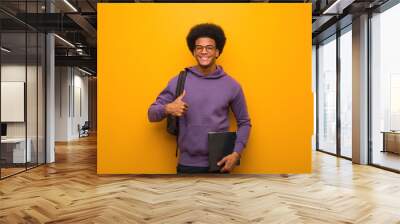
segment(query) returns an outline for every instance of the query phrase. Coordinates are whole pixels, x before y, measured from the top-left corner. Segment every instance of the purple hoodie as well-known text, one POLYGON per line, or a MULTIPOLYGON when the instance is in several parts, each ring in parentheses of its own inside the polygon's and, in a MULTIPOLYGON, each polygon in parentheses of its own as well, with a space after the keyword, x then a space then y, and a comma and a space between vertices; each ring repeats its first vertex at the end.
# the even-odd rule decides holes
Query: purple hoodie
MULTIPOLYGON (((185 68, 188 73, 184 88, 186 91, 183 101, 188 104, 189 108, 187 112, 180 118, 179 127, 180 128, 178 142, 180 152, 179 161, 181 165, 201 167, 208 167, 208 153, 207 144, 208 132, 220 132, 229 130, 229 117, 228 119, 229 108, 231 108, 236 118, 238 128, 234 151, 238 152, 242 152, 247 142, 251 126, 250 120, 243 91, 238 82, 224 72, 222 66, 217 66, 217 70, 211 74, 205 76, 193 67, 185 68)), ((175 98, 175 92, 178 76, 174 76, 170 81, 165 89, 160 94, 148 110, 148 117, 151 122, 155 122, 163 120, 166 116, 164 108, 166 104, 173 102, 175 98)))

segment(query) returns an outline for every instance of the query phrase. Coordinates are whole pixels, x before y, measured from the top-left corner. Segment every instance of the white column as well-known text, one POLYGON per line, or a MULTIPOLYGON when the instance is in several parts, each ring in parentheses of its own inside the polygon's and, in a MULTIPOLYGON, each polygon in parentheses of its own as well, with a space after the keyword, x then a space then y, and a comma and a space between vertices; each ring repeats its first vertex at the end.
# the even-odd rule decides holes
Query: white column
MULTIPOLYGON (((55 147, 54 143, 55 127, 55 45, 54 34, 50 33, 46 35, 46 163, 51 163, 55 162, 55 147)), ((54 6, 50 1, 46 1, 46 12, 54 12, 54 6)))
POLYGON ((47 84, 46 93, 46 98, 47 96, 46 103, 47 103, 46 114, 47 115, 46 120, 46 163, 51 163, 55 161, 55 147, 54 143, 55 127, 55 49, 54 34, 47 34, 46 39, 46 50, 47 48, 46 55, 47 64, 46 71, 46 86, 47 84))
POLYGON ((368 15, 364 14, 357 18, 353 19, 352 30, 352 47, 353 53, 352 57, 353 66, 352 93, 353 97, 352 102, 352 162, 359 164, 368 164, 368 15))

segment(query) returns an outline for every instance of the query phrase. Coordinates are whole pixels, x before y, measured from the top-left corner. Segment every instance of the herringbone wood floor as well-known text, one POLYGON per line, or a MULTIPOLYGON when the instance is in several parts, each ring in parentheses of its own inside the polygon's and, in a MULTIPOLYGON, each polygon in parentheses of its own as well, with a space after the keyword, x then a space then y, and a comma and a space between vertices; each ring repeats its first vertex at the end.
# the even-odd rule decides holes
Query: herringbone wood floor
POLYGON ((309 175, 291 175, 287 177, 278 175, 247 175, 180 177, 173 175, 143 176, 124 175, 112 176, 96 176, 96 142, 94 136, 74 142, 57 145, 56 163, 40 167, 7 179, 0 181, 0 223, 369 223, 373 224, 384 223, 400 223, 400 175, 371 167, 354 165, 349 161, 321 153, 314 153, 314 173, 309 175))

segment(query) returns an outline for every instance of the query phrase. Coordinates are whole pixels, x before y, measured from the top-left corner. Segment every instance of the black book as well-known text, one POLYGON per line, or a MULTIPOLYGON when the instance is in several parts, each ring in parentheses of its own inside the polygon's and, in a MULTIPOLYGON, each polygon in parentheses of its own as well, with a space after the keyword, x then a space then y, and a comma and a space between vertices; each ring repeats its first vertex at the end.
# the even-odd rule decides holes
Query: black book
MULTIPOLYGON (((226 156, 232 153, 234 149, 236 138, 236 132, 209 132, 208 135, 208 142, 209 164, 209 170, 210 172, 214 172, 219 171, 222 167, 218 166, 217 163, 226 156)), ((237 165, 241 164, 239 160, 237 165)))

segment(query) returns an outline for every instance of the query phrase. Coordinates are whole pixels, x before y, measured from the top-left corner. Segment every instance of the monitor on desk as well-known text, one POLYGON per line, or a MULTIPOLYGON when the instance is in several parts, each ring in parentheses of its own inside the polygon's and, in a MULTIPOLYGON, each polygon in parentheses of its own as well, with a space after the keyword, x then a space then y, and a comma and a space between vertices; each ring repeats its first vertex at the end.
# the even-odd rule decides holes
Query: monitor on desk
POLYGON ((1 137, 3 138, 7 136, 7 124, 5 123, 1 123, 1 137))

